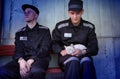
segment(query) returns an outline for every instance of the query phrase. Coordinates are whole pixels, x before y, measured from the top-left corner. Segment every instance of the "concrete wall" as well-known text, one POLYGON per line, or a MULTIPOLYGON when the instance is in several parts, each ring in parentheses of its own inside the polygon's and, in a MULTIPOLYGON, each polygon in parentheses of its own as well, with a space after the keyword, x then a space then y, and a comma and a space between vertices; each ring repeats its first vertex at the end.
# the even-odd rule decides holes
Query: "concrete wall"
MULTIPOLYGON (((84 2, 84 9, 85 11, 83 17, 86 20, 90 21, 95 24, 97 36, 98 37, 99 47, 100 48, 99 53, 97 56, 93 57, 94 59, 94 63, 96 68, 97 76, 98 79, 120 79, 120 75, 119 77, 120 71, 120 48, 120 31, 119 33, 120 27, 120 14, 119 16, 120 10, 119 5, 120 1, 118 0, 83 0, 84 2)), ((2 30, 2 44, 14 44, 14 36, 16 31, 22 27, 25 26, 24 18, 22 8, 21 10, 21 5, 27 3, 32 4, 38 7, 40 11, 40 15, 38 19, 38 22, 41 24, 46 26, 50 28, 51 32, 55 26, 55 25, 57 22, 68 18, 67 11, 67 5, 69 0, 4 0, 4 10, 2 30)), ((54 61, 51 62, 54 63, 54 61)))

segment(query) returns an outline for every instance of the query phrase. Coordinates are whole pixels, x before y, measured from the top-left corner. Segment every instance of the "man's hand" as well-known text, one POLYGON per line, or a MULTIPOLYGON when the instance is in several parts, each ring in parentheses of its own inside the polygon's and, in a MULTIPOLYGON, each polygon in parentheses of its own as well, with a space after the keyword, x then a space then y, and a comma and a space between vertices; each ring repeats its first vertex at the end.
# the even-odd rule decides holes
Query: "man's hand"
POLYGON ((80 56, 86 54, 86 50, 75 49, 75 52, 70 55, 76 56, 80 56))
MULTIPOLYGON (((27 60, 27 63, 31 69, 31 67, 32 63, 34 63, 34 59, 31 59, 27 60)), ((30 69, 29 69, 29 70, 30 70, 30 69)))
POLYGON ((63 56, 65 56, 67 54, 66 50, 63 50, 59 53, 63 56))
POLYGON ((30 71, 30 67, 28 63, 22 58, 21 57, 18 61, 20 68, 20 73, 21 77, 26 77, 27 76, 29 71, 30 71))

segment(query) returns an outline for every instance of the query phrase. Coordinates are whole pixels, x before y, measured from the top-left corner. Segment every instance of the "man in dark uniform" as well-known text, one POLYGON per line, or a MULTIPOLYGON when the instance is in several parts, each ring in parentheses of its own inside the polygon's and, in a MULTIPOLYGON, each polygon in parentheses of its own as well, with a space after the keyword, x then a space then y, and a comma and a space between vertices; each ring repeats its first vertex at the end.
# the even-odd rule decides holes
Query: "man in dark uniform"
POLYGON ((96 37, 95 28, 93 24, 89 22, 82 19, 82 15, 84 11, 83 8, 83 1, 79 0, 70 0, 68 6, 68 14, 70 18, 70 19, 62 21, 56 24, 56 26, 52 33, 53 41, 53 51, 59 55, 59 62, 60 66, 65 72, 65 79, 96 79, 96 75, 94 66, 93 61, 91 56, 97 55, 98 51, 98 42, 96 37), (73 53, 71 53, 64 47, 71 46, 72 43, 73 45, 73 46, 81 44, 83 46, 87 48, 83 49, 79 49, 81 47, 80 46, 76 46, 79 48, 77 49, 74 47, 73 47, 75 50, 73 53))
POLYGON ((24 12, 25 18, 26 23, 27 23, 26 27, 24 27, 17 32, 15 36, 15 53, 13 57, 13 61, 12 61, 4 66, 0 68, 0 79, 18 79, 22 78, 33 79, 45 79, 45 74, 49 64, 50 56, 48 52, 49 48, 50 48, 51 38, 49 29, 46 27, 38 24, 37 19, 39 14, 39 10, 35 6, 27 4, 21 5, 24 12))

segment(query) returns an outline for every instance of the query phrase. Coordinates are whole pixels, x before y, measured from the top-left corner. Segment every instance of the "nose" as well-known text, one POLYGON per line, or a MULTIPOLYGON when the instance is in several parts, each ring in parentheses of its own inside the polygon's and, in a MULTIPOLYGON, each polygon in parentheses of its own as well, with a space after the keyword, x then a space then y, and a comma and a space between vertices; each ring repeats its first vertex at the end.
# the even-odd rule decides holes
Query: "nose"
POLYGON ((24 15, 27 16, 29 14, 26 12, 24 12, 24 15))
POLYGON ((72 16, 75 18, 78 16, 75 14, 72 16))

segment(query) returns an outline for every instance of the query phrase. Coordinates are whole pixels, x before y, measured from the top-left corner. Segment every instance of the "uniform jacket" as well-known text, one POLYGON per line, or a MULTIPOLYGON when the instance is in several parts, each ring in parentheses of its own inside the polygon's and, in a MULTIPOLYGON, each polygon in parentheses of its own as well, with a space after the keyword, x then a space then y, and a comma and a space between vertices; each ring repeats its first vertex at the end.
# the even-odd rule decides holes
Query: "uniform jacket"
MULTIPOLYGON (((86 56, 93 56, 97 54, 98 52, 98 42, 96 36, 95 30, 95 26, 91 23, 82 19, 81 18, 81 22, 77 27, 72 24, 70 19, 62 21, 58 23, 57 23, 55 28, 52 33, 53 41, 53 51, 56 53, 60 53, 64 48, 65 50, 64 46, 69 46, 71 44, 82 44, 86 46, 87 48, 87 54, 83 55, 86 56)), ((71 56, 67 55, 61 58, 63 62, 66 58, 70 57, 71 56)))
POLYGON ((35 59, 39 59, 47 57, 49 57, 49 55, 48 51, 50 47, 51 39, 50 32, 48 28, 44 26, 40 25, 37 23, 34 28, 30 29, 28 26, 24 27, 17 32, 16 31, 15 40, 15 53, 13 57, 15 60, 20 59, 18 58, 22 57, 26 59, 32 58, 35 59))

